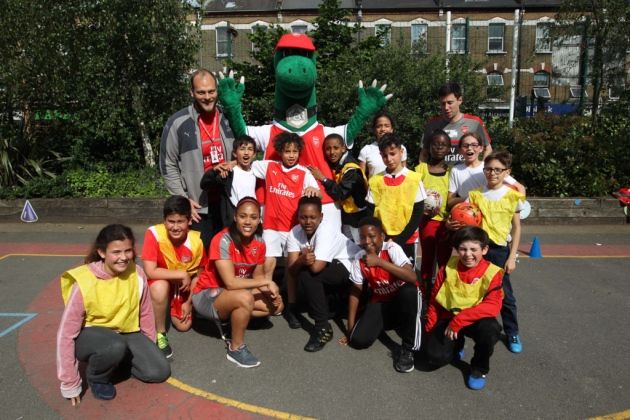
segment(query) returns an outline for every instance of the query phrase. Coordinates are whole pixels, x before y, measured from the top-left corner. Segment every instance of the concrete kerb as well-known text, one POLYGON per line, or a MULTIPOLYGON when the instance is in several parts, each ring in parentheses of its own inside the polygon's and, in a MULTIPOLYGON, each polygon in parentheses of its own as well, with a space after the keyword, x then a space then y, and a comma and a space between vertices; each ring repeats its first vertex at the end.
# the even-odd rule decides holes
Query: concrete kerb
MULTIPOLYGON (((117 222, 131 224, 149 224, 161 219, 161 212, 164 198, 116 198, 96 199, 83 198, 79 199, 33 199, 29 200, 39 217, 39 222, 60 223, 88 223, 101 224, 117 222)), ((533 198, 528 198, 532 208, 531 213, 524 223, 528 225, 573 224, 624 224, 629 222, 617 200, 613 198, 533 198)), ((13 200, 0 200, 0 223, 14 222, 18 221, 26 200, 21 198, 13 200)))

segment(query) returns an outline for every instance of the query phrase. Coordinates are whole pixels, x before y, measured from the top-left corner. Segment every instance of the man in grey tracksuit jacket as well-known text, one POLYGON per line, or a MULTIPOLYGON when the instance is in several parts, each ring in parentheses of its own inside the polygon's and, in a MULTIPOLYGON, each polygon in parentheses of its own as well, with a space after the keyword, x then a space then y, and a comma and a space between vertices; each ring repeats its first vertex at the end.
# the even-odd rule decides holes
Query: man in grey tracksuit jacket
MULTIPOLYGON (((209 107, 208 103, 200 104, 198 96, 194 94, 195 87, 191 82, 191 95, 194 100, 193 104, 180 110, 171 116, 164 127, 161 139, 159 166, 167 189, 171 194, 188 197, 193 207, 193 223, 192 228, 201 232, 201 236, 205 246, 209 246, 212 235, 222 228, 217 204, 209 207, 207 193, 200 188, 200 181, 204 174, 204 168, 201 145, 201 138, 198 120, 201 112, 207 112, 208 107, 219 114, 219 128, 221 140, 226 160, 230 160, 232 156, 232 147, 234 136, 228 122, 220 108, 210 101, 213 106, 209 107)), ((192 77, 193 82, 196 78, 208 77, 206 73, 201 73, 197 71, 192 77)))

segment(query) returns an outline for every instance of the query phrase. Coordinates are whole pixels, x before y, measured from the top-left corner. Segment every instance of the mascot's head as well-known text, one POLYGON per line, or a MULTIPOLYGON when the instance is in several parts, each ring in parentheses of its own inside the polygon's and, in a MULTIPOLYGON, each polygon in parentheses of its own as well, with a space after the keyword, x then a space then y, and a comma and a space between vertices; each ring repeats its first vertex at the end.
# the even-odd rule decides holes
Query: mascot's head
POLYGON ((292 34, 284 34, 278 41, 275 50, 274 61, 276 81, 276 86, 282 93, 288 97, 296 97, 300 98, 310 95, 314 89, 316 80, 316 70, 315 47, 310 38, 303 34, 292 34))

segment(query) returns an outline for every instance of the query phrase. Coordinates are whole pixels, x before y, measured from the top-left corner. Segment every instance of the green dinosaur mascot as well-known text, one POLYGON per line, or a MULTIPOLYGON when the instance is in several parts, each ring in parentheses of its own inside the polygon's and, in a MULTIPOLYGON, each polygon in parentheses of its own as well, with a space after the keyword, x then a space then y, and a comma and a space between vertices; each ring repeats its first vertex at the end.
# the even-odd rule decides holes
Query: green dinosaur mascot
MULTIPOLYGON (((259 149, 265 151, 265 159, 280 160, 273 148, 273 140, 277 134, 286 131, 297 133, 304 139, 305 146, 300 156, 300 165, 318 167, 328 179, 333 179, 333 174, 325 160, 323 150, 323 140, 328 134, 337 133, 345 139, 348 148, 353 147, 354 139, 369 118, 384 106, 391 95, 384 95, 385 85, 378 89, 375 80, 370 88, 364 89, 361 81, 358 89, 359 105, 347 124, 335 127, 326 127, 319 123, 317 119, 315 47, 310 38, 302 34, 285 34, 278 41, 274 58, 275 75, 276 79, 273 124, 260 126, 247 126, 242 115, 241 101, 244 90, 244 77, 238 83, 230 72, 229 78, 220 73, 219 88, 219 98, 226 116, 236 137, 246 134, 254 138, 259 149)), ((325 189, 321 187, 325 215, 334 208, 333 199, 325 193, 325 189)))

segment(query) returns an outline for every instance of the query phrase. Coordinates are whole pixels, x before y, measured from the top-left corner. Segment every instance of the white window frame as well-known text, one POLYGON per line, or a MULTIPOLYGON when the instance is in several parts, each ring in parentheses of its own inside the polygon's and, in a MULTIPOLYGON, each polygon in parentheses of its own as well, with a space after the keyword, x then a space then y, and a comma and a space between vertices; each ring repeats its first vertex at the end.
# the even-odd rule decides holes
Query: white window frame
POLYGON ((493 73, 488 73, 486 77, 487 79, 487 85, 490 86, 504 86, 504 81, 503 74, 502 74, 498 72, 491 72, 493 73), (495 79, 496 80, 500 80, 500 83, 495 83, 495 79), (497 76, 501 78, 499 79, 497 77, 497 76))
POLYGON ((428 49, 428 24, 424 23, 412 23, 410 32, 411 40, 411 47, 415 48, 418 41, 422 40, 422 48, 418 51, 426 52, 428 49))
MULTIPOLYGON (((573 85, 569 87, 570 93, 570 97, 573 98, 577 98, 579 99, 581 95, 582 87, 581 85, 573 85)), ((586 90, 584 92, 584 97, 588 97, 588 94, 586 90)))
POLYGON ((385 47, 391 45, 391 33, 392 25, 389 23, 383 23, 379 24, 375 24, 374 29, 375 27, 375 36, 379 36, 383 31, 387 30, 387 36, 381 44, 382 47, 385 47))
POLYGON ((547 99, 551 99, 551 96, 549 88, 543 87, 534 87, 533 89, 534 97, 537 98, 547 99))
POLYGON ((492 22, 488 24, 488 46, 487 53, 505 53, 505 23, 494 23, 492 22), (501 36, 491 36, 491 28, 501 28, 501 36), (500 40, 500 48, 491 48, 491 41, 500 40))
POLYGON ((464 22, 465 23, 453 23, 451 30, 451 52, 454 53, 465 54, 467 51, 467 39, 466 34, 467 30, 466 26, 468 25, 464 22), (463 28, 463 37, 461 36, 456 37, 455 34, 456 31, 455 28, 463 28), (455 48, 457 42, 463 42, 462 48, 455 48))
POLYGON ((229 41, 228 36, 228 26, 221 26, 215 28, 216 40, 215 39, 216 45, 216 57, 228 57, 228 45, 229 41))
POLYGON ((293 24, 295 25, 291 25, 291 32, 293 33, 302 34, 306 34, 306 33, 308 30, 308 25, 304 24, 293 24))
POLYGON ((544 71, 540 71, 533 74, 532 86, 535 88, 547 88, 550 86, 550 82, 551 76, 550 74, 544 71), (536 80, 536 76, 539 75, 543 75, 543 73, 546 77, 546 84, 537 83, 536 80))
POLYGON ((553 26, 553 22, 540 22, 536 24, 535 53, 552 53, 552 41, 550 32, 553 26))

